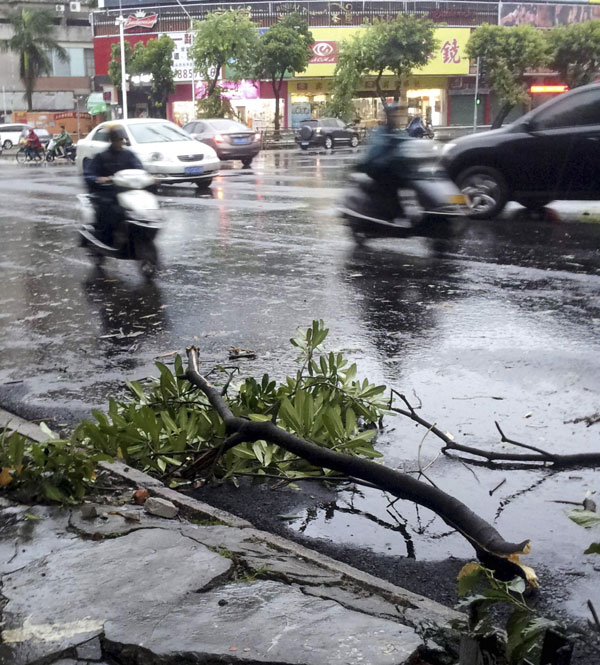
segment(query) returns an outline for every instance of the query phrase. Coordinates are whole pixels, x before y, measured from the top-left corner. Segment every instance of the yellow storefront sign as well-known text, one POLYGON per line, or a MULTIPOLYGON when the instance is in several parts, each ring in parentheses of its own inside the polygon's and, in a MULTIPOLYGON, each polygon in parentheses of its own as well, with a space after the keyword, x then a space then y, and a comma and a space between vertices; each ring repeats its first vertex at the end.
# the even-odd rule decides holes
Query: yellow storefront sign
MULTIPOLYGON (((469 60, 464 51, 467 42, 471 33, 470 28, 436 28, 435 37, 438 42, 438 46, 435 52, 431 54, 430 62, 423 68, 414 70, 414 75, 464 75, 469 73, 469 60)), ((332 28, 310 28, 315 42, 312 47, 314 55, 311 62, 303 73, 296 73, 294 78, 302 78, 330 77, 334 75, 337 59, 337 49, 342 42, 367 28, 361 27, 336 27, 332 28)))

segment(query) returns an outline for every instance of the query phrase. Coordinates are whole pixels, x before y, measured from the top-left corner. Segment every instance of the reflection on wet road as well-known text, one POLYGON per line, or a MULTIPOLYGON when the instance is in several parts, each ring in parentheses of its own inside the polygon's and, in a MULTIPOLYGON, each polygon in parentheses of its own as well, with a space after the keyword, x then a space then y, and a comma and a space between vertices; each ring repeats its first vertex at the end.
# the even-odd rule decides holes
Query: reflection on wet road
MULTIPOLYGON (((356 153, 304 154, 286 151, 263 154, 252 170, 224 170, 207 195, 190 185, 162 189, 161 198, 168 222, 158 242, 164 268, 154 283, 144 282, 131 262, 108 263, 104 272, 96 272, 76 245, 78 177, 68 168, 21 169, 0 162, 0 220, 4 248, 0 260, 0 401, 5 407, 67 422, 102 404, 126 378, 141 378, 153 372, 153 361, 194 341, 202 348, 204 369, 224 361, 231 345, 257 350, 258 360, 242 366, 249 373, 282 376, 292 368, 294 353, 287 341, 296 328, 322 317, 331 329, 330 345, 355 359, 361 372, 406 394, 426 418, 469 445, 500 448, 494 422, 498 420, 509 437, 555 452, 599 450, 600 427, 576 420, 600 411, 600 222, 599 205, 562 204, 538 219, 513 208, 499 221, 470 223, 462 237, 451 239, 378 240, 358 247, 335 215, 334 205, 356 153)), ((532 539, 534 550, 529 559, 537 568, 580 569, 591 575, 593 562, 582 555, 590 535, 569 521, 561 501, 581 501, 586 491, 598 490, 593 471, 506 471, 478 468, 473 472, 450 458, 439 458, 429 472, 438 484, 492 521, 508 540, 532 539), (491 497, 489 493, 504 477, 507 482, 491 497)), ((472 555, 465 542, 429 513, 406 503, 389 508, 379 494, 364 489, 339 493, 334 503, 314 507, 290 525, 315 538, 335 533, 338 540, 423 560, 472 555)), ((413 472, 418 468, 417 450, 425 432, 395 418, 379 442, 387 464, 413 472)), ((575 592, 565 598, 572 612, 584 614, 587 596, 600 606, 600 584, 582 600, 575 592)), ((440 443, 428 435, 421 448, 422 465, 436 457, 440 443)))

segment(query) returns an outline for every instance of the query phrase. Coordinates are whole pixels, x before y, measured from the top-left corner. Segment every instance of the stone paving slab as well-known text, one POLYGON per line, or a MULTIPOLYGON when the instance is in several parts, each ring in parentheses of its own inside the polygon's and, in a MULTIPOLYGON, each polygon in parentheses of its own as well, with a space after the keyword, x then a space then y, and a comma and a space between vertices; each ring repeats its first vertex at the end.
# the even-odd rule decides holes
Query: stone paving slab
POLYGON ((4 577, 2 594, 8 601, 3 610, 2 643, 0 647, 0 661, 17 665, 27 665, 37 659, 63 655, 65 651, 103 633, 104 625, 109 618, 118 622, 128 617, 140 622, 151 611, 167 614, 185 598, 186 594, 198 592, 228 574, 233 566, 231 561, 173 530, 153 528, 141 530, 116 538, 103 541, 81 541, 67 549, 51 553, 35 562, 4 577))
POLYGON ((165 488, 152 478, 119 462, 103 465, 118 482, 149 489, 150 494, 174 501, 182 513, 193 520, 156 518, 137 506, 128 504, 128 490, 96 505, 98 516, 86 519, 79 508, 18 505, 0 497, 0 565, 1 585, 0 664, 17 665, 213 665, 217 663, 291 665, 406 665, 418 650, 430 659, 418 661, 436 665, 450 662, 456 649, 456 636, 447 624, 458 615, 452 610, 289 541, 253 528, 248 522, 165 488), (424 640, 423 630, 434 637, 424 640))
POLYGON ((259 581, 246 584, 230 584, 205 594, 188 595, 166 616, 160 608, 151 608, 141 617, 137 616, 128 621, 109 620, 104 627, 108 653, 127 662, 161 663, 165 665, 204 662, 223 662, 217 659, 228 657, 224 662, 275 663, 279 665, 319 665, 330 664, 359 665, 400 665, 406 663, 423 641, 413 629, 398 623, 349 610, 333 601, 307 596, 297 587, 271 581, 259 581))

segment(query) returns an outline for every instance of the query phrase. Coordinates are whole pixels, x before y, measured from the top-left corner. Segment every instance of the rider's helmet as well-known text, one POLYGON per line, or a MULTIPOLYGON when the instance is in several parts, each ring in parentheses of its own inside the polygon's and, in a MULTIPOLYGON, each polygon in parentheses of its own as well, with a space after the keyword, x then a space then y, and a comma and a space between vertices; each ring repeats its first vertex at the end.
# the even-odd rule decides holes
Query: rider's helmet
POLYGON ((123 140, 127 138, 124 128, 118 123, 110 123, 107 127, 111 144, 123 140))

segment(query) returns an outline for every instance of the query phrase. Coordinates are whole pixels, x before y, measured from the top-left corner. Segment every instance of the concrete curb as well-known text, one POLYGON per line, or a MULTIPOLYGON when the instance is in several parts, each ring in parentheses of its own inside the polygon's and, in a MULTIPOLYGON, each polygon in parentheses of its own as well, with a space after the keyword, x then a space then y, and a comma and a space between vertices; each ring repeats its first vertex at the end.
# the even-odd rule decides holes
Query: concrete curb
POLYGON ((249 522, 227 512, 168 488, 154 478, 121 462, 101 462, 100 467, 138 488, 147 489, 151 495, 166 499, 178 506, 185 518, 208 518, 217 519, 229 526, 241 528, 251 528, 259 539, 272 548, 297 557, 335 573, 367 591, 377 592, 390 601, 401 606, 413 608, 428 612, 433 620, 445 624, 451 619, 461 617, 459 613, 441 604, 402 588, 282 537, 258 530, 249 522))
MULTIPOLYGON (((183 516, 188 519, 207 518, 217 520, 228 526, 252 530, 255 537, 271 548, 298 558, 337 574, 347 581, 369 592, 377 593, 389 601, 401 607, 418 610, 424 613, 435 623, 447 626, 450 621, 461 616, 458 612, 425 597, 407 590, 289 540, 257 529, 248 521, 222 510, 166 487, 158 479, 118 461, 100 463, 99 467, 123 480, 135 488, 147 489, 151 495, 169 500, 179 508, 183 516)), ((23 434, 36 441, 45 441, 48 437, 38 426, 8 412, 0 408, 0 429, 10 422, 9 428, 23 434)))

